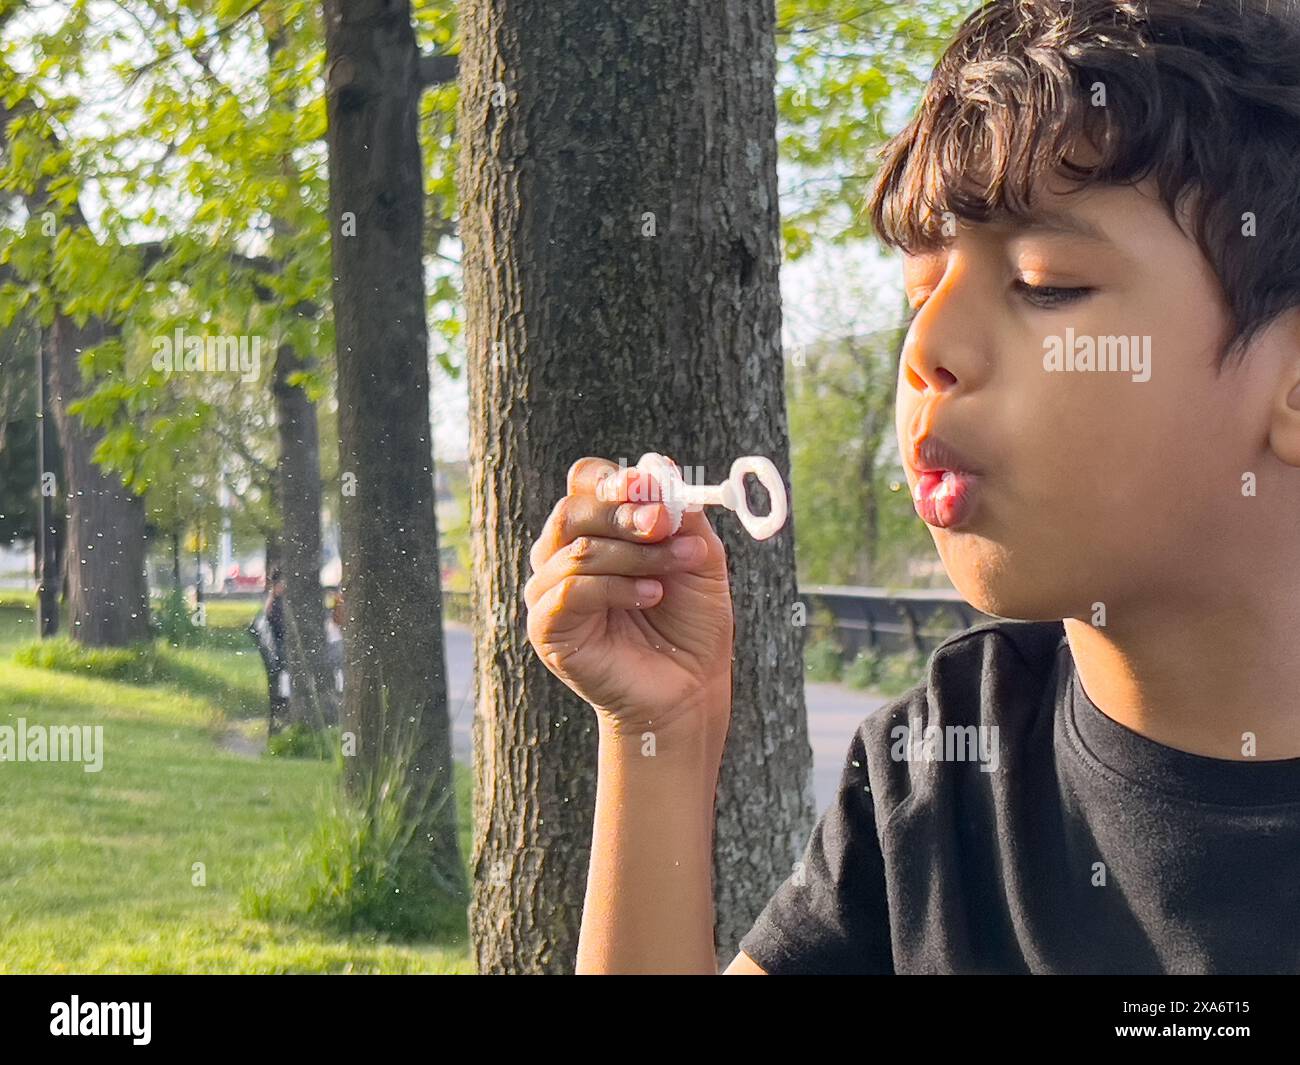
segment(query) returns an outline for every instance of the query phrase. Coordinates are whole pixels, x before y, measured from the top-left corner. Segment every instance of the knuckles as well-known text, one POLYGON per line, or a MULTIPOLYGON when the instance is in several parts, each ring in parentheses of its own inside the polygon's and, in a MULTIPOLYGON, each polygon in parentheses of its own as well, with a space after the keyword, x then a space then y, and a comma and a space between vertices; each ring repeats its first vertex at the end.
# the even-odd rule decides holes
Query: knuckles
POLYGON ((593 459, 589 456, 585 456, 576 460, 569 469, 566 476, 566 490, 571 493, 576 480, 577 476, 584 465, 593 459))
POLYGON ((591 560, 596 554, 598 550, 598 544, 595 538, 587 536, 580 536, 572 541, 568 551, 571 562, 576 565, 580 565, 591 560))
POLYGON ((534 571, 540 570, 548 560, 551 552, 547 552, 546 545, 557 542, 564 543, 563 532, 569 511, 571 496, 566 495, 557 500, 545 524, 542 532, 534 543, 529 556, 530 565, 534 571))
POLYGON ((556 609, 557 613, 568 609, 571 605, 577 586, 577 580, 572 576, 564 577, 555 587, 556 609))

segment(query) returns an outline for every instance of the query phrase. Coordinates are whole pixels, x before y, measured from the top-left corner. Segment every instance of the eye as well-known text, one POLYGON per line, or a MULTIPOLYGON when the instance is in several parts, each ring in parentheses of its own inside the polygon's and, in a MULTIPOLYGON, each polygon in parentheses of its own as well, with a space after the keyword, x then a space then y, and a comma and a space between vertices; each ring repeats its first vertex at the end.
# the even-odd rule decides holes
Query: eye
POLYGON ((904 323, 904 331, 908 330, 924 305, 928 296, 922 296, 917 302, 915 307, 909 307, 904 323))
POLYGON ((1014 285, 1025 297, 1028 302, 1042 309, 1052 309, 1080 301, 1092 293, 1095 289, 1088 287, 1069 287, 1035 286, 1017 278, 1014 285))

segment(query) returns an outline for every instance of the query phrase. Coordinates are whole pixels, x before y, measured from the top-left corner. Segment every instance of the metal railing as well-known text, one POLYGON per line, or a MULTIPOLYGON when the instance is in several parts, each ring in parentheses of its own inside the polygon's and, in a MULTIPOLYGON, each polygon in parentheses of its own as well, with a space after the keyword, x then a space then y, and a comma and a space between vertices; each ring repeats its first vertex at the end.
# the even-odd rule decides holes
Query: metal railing
POLYGON ((983 622, 995 619, 971 606, 953 589, 894 590, 866 587, 811 585, 800 589, 800 599, 809 605, 809 625, 819 628, 818 618, 829 616, 839 643, 850 661, 862 650, 889 654, 909 652, 927 654, 948 637, 983 622))
MULTIPOLYGON (((927 654, 946 638, 982 622, 994 619, 970 606, 956 591, 944 589, 896 590, 868 587, 810 585, 799 590, 799 601, 805 604, 808 625, 815 630, 822 630, 829 624, 849 661, 862 651, 892 654, 909 652, 927 654)), ((445 617, 454 620, 469 621, 471 608, 469 593, 443 591, 445 617)))

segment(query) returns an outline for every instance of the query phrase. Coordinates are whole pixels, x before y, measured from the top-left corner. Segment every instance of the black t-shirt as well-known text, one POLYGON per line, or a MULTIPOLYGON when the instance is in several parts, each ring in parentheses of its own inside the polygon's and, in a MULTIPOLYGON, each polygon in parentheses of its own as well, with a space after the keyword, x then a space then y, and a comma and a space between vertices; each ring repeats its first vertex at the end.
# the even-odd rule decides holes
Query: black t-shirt
POLYGON ((853 736, 836 799, 815 827, 803 856, 739 946, 770 974, 966 973, 1300 973, 1300 761, 1233 761, 1188 754, 1154 742, 1105 717, 1081 688, 1061 623, 992 622, 947 640, 930 659, 927 682, 867 718, 853 736))

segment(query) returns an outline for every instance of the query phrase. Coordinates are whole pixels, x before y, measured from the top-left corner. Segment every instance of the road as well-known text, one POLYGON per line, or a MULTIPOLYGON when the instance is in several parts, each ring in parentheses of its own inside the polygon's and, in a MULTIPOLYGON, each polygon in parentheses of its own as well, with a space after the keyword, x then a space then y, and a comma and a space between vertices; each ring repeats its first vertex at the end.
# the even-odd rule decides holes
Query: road
MULTIPOLYGON (((825 810, 833 800, 853 733, 864 717, 887 703, 887 699, 866 694, 838 684, 807 682, 806 687, 809 733, 813 756, 813 785, 819 812, 825 810)), ((444 626, 449 686, 449 708, 452 718, 454 755, 458 761, 469 763, 471 759, 471 731, 473 711, 473 670, 472 635, 469 627, 448 621, 444 626)))

